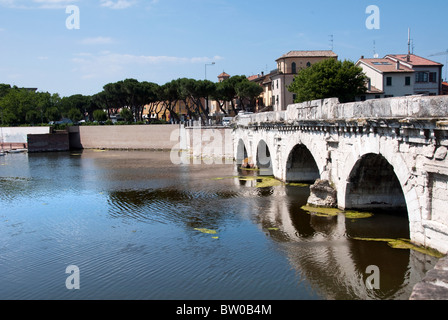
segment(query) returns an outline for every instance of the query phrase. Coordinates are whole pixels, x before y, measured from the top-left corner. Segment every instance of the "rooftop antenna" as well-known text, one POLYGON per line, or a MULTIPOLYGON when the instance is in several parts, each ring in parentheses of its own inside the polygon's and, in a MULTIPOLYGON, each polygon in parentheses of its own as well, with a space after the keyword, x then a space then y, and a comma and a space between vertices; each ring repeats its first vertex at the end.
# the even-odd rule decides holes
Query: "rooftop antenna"
POLYGON ((411 53, 411 42, 410 33, 410 31, 411 33, 410 28, 408 28, 408 55, 412 54, 411 53))
POLYGON ((373 51, 374 55, 373 56, 374 58, 378 58, 379 56, 377 52, 376 54, 376 42, 374 39, 373 44, 373 51))
POLYGON ((407 62, 411 61, 410 60, 411 48, 411 44, 410 31, 411 33, 410 28, 408 28, 408 47, 407 62))

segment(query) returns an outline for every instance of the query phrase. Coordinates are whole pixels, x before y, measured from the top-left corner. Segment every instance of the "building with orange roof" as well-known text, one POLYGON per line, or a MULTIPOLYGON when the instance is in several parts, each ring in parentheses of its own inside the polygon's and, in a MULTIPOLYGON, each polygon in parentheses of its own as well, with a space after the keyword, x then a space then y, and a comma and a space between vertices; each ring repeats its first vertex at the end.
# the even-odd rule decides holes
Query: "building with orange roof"
POLYGON ((442 82, 442 95, 448 95, 448 82, 442 82))
POLYGON ((360 100, 384 98, 398 96, 408 96, 414 94, 414 70, 397 62, 384 58, 366 58, 361 57, 356 64, 356 66, 361 67, 368 79, 366 84, 367 88, 367 92, 364 96, 357 98, 360 100))
POLYGON ((273 103, 272 103, 274 111, 286 110, 287 105, 294 103, 295 98, 295 94, 288 90, 288 86, 293 82, 296 75, 300 70, 311 67, 315 63, 328 59, 338 59, 338 55, 331 50, 296 51, 290 51, 276 60, 277 64, 277 69, 271 76, 272 83, 271 83, 273 103))
POLYGON ((366 84, 367 88, 367 92, 364 96, 358 97, 358 100, 374 99, 400 96, 419 95, 438 95, 442 93, 442 64, 427 59, 413 54, 397 55, 387 55, 383 58, 366 58, 362 57, 357 61, 356 65, 362 68, 368 79, 366 84))
POLYGON ((221 82, 230 78, 230 75, 228 74, 223 71, 224 72, 219 75, 218 76, 218 81, 221 82))
POLYGON ((399 62, 402 65, 413 69, 415 73, 414 94, 431 95, 440 95, 442 91, 442 72, 443 64, 412 54, 391 54, 384 57, 395 62, 399 62))

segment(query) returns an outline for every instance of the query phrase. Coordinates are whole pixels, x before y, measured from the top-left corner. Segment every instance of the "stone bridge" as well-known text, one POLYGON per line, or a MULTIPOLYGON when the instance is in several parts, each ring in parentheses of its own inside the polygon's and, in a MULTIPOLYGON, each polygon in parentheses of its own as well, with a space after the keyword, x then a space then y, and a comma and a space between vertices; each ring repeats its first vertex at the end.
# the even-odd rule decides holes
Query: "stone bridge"
POLYGON ((342 104, 336 99, 317 100, 288 106, 286 111, 241 115, 236 118, 233 133, 234 155, 239 163, 246 161, 255 166, 267 168, 268 173, 285 182, 313 182, 317 180, 328 181, 335 191, 336 205, 343 209, 406 209, 408 214, 411 240, 416 244, 436 249, 442 253, 448 253, 448 96, 437 96, 431 97, 411 96, 342 104))

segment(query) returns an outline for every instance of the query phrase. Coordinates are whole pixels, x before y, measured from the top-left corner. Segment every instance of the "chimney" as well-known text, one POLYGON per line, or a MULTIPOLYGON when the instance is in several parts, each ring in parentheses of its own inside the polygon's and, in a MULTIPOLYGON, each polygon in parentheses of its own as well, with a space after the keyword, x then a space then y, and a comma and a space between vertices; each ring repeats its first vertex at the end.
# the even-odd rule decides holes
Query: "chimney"
POLYGON ((361 59, 364 59, 364 56, 362 54, 361 59))
POLYGON ((397 60, 396 65, 396 70, 400 70, 400 62, 401 61, 397 60))

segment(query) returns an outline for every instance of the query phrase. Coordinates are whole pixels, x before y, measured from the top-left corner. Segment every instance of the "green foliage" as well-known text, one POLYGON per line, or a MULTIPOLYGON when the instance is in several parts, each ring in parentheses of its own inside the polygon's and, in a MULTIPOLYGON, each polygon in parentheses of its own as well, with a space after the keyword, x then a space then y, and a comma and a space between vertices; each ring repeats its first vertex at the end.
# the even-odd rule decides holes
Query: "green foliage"
POLYGON ((98 109, 93 112, 93 117, 95 121, 101 122, 105 122, 108 118, 107 113, 105 111, 98 109))
POLYGON ((36 124, 41 122, 41 116, 37 111, 33 110, 28 110, 25 117, 27 123, 32 124, 36 124))
POLYGON ((120 113, 120 115, 124 120, 126 122, 132 122, 134 121, 134 117, 132 111, 127 108, 123 108, 120 113))
POLYGON ((71 109, 70 109, 67 115, 69 119, 75 123, 76 123, 83 119, 83 116, 79 109, 73 108, 71 109))
POLYGON ((301 70, 296 76, 292 84, 289 86, 288 90, 296 94, 296 103, 300 102, 337 97, 341 103, 354 101, 355 97, 364 94, 366 91, 365 83, 367 79, 365 75, 360 67, 356 67, 354 63, 350 61, 340 61, 333 59, 327 59, 315 64, 309 68, 301 70))
POLYGON ((242 102, 245 98, 249 103, 249 107, 255 106, 254 105, 254 100, 263 92, 263 88, 259 85, 256 83, 252 82, 247 79, 243 79, 243 80, 236 84, 235 88, 236 90, 236 94, 242 102))
POLYGON ((49 122, 50 121, 54 121, 52 122, 59 121, 61 118, 61 113, 57 107, 51 107, 46 111, 45 115, 49 122))
MULTIPOLYGON (((215 83, 211 81, 182 78, 170 81, 162 85, 144 81, 140 82, 134 79, 130 79, 106 84, 101 92, 91 96, 76 94, 64 97, 46 92, 36 92, 11 86, 7 84, 0 84, 0 113, 3 126, 9 126, 31 124, 36 125, 59 121, 63 118, 68 118, 75 123, 85 118, 87 122, 97 121, 106 122, 109 114, 117 114, 119 110, 123 110, 122 116, 125 123, 143 123, 143 111, 146 106, 149 113, 161 115, 167 110, 170 114, 170 118, 179 121, 180 117, 177 102, 183 101, 191 118, 200 118, 205 122, 210 115, 209 103, 204 103, 210 99, 217 100, 223 112, 223 101, 230 101, 232 108, 236 112, 234 99, 240 99, 251 104, 254 98, 260 94, 261 88, 248 80, 245 76, 234 76, 221 83, 215 83)), ((166 123, 165 120, 151 120, 151 123, 166 123)))

